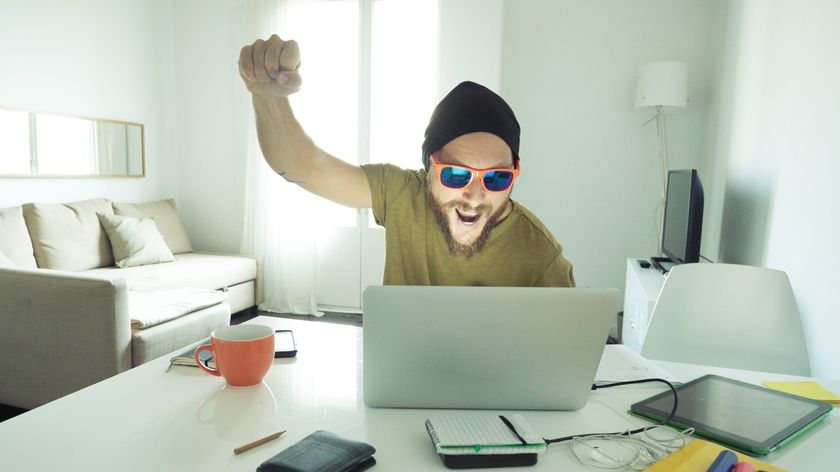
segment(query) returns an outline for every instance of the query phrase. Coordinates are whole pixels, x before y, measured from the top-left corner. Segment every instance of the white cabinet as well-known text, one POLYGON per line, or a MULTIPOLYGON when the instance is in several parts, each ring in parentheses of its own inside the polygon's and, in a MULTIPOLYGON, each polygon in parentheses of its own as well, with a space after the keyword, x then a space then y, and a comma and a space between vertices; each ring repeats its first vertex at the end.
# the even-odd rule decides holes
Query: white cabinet
POLYGON ((639 259, 632 258, 627 260, 626 272, 624 311, 622 329, 622 343, 626 345, 635 351, 640 352, 652 312, 665 278, 661 272, 652 266, 645 268, 640 267, 639 259))

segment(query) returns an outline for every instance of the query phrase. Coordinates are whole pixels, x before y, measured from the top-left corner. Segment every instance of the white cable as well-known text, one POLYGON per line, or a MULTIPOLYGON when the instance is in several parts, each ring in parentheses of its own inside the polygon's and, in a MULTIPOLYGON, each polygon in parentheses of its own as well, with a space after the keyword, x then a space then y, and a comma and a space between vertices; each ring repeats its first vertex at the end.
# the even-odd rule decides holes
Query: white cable
POLYGON ((579 438, 575 438, 570 441, 570 451, 577 462, 589 468, 608 470, 625 470, 642 471, 658 462, 672 452, 682 447, 687 443, 688 435, 693 432, 693 428, 682 431, 678 431, 658 425, 654 425, 642 431, 642 437, 630 436, 625 433, 591 436, 579 438), (660 434, 652 434, 653 430, 667 432, 664 437, 660 434), (588 457, 581 454, 581 450, 589 450, 588 457))

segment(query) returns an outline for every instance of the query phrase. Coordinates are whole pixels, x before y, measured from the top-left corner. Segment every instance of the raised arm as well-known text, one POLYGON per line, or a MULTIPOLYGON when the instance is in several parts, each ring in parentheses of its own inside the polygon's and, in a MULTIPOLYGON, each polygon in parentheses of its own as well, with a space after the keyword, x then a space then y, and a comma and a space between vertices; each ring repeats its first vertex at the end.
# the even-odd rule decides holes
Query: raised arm
POLYGON ((241 49, 239 64, 240 75, 251 93, 255 111, 259 143, 264 157, 271 168, 286 179, 313 193, 343 205, 358 208, 367 208, 373 204, 366 173, 360 167, 348 163, 331 155, 319 148, 305 132, 293 114, 288 97, 300 89, 301 79, 298 69, 300 64, 300 53, 296 41, 283 41, 275 34, 267 40, 259 40, 241 49))

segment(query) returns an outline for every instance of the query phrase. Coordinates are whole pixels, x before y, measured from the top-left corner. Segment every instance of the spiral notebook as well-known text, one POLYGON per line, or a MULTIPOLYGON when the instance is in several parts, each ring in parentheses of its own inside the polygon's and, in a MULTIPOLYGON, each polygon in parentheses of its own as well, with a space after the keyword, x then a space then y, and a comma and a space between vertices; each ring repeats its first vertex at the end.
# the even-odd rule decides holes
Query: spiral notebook
POLYGON ((426 428, 439 454, 455 455, 537 453, 545 451, 546 445, 542 437, 540 437, 520 414, 503 416, 444 416, 432 417, 426 420, 426 428), (506 424, 502 418, 506 418, 510 425, 506 424))
POLYGON ((467 468, 534 465, 537 461, 537 455, 546 450, 546 444, 541 436, 535 432, 528 422, 519 414, 500 416, 485 415, 479 416, 441 416, 428 418, 425 423, 427 431, 437 452, 445 465, 451 468, 467 468))

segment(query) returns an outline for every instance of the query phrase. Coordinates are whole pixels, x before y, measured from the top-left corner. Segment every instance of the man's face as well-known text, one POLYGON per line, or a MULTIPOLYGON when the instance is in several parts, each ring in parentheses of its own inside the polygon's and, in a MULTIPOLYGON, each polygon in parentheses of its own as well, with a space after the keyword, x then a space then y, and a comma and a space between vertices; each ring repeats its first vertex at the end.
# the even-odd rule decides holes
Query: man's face
MULTIPOLYGON (((493 192, 486 190, 478 179, 473 178, 466 187, 458 189, 447 188, 442 184, 437 170, 431 165, 429 169, 428 192, 431 198, 430 205, 454 255, 462 255, 470 257, 480 250, 493 227, 511 212, 510 196, 513 186, 504 191, 493 192)), ((438 163, 464 166, 479 169, 504 168, 513 168, 513 158, 510 148, 502 139, 495 135, 483 132, 477 132, 458 137, 447 144, 433 156, 438 163)))

